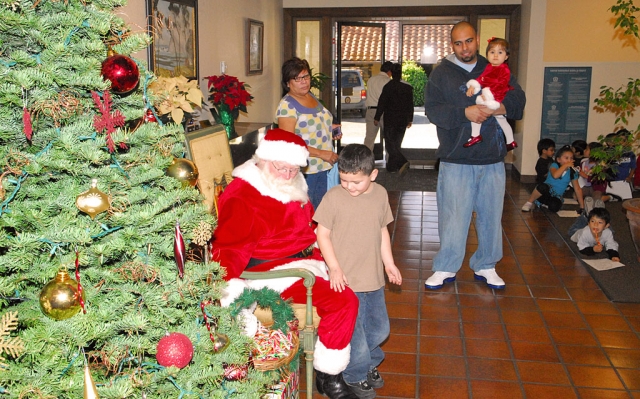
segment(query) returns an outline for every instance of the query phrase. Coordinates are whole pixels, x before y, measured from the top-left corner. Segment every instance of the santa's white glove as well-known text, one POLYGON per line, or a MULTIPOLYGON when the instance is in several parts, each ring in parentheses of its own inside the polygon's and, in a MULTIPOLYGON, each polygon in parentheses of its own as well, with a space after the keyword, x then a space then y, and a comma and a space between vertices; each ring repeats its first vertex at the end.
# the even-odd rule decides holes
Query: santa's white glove
MULTIPOLYGON (((254 337, 258 329, 259 323, 257 317, 253 314, 253 310, 247 309, 243 309, 236 318, 237 321, 243 330, 244 334, 249 337, 254 337)), ((255 305, 254 307, 255 311, 255 305)))

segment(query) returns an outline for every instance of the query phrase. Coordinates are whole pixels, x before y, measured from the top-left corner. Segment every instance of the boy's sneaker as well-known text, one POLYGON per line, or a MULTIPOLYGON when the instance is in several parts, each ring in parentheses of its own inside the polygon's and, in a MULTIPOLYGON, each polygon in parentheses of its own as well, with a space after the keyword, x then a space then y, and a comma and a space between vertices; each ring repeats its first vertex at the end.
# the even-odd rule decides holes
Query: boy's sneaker
POLYGON ((531 202, 527 202, 522 206, 521 210, 524 212, 530 212, 534 206, 535 205, 531 202))
POLYGON ((384 380, 379 373, 377 367, 376 367, 372 369, 372 370, 368 372, 367 379, 368 384, 375 389, 383 388, 384 384, 384 380))
POLYGON ((594 207, 594 201, 592 197, 586 197, 584 200, 584 211, 586 216, 588 216, 591 211, 594 207))
POLYGON ((372 399, 376 397, 376 392, 371 385, 369 385, 368 381, 363 381, 356 383, 345 383, 350 389, 354 395, 361 399, 372 399))
POLYGON ((600 199, 596 200, 595 200, 594 204, 594 208, 605 208, 605 203, 600 199))

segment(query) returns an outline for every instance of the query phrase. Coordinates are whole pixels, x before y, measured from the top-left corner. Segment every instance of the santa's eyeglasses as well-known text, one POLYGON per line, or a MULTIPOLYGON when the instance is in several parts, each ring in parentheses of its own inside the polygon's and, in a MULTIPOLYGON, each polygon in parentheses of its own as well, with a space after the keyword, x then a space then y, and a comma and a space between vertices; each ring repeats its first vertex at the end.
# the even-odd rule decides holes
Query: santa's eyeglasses
POLYGON ((292 168, 287 168, 276 165, 275 162, 271 161, 272 165, 277 172, 281 174, 287 174, 295 175, 300 171, 300 167, 292 168))

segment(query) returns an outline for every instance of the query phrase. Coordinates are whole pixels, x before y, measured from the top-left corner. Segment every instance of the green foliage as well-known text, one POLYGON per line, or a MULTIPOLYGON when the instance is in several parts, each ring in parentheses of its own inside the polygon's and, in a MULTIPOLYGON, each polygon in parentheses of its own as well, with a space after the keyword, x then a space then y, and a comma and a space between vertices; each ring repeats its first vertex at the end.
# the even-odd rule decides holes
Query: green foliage
POLYGON ((637 19, 634 14, 640 11, 640 8, 634 5, 633 0, 617 0, 617 4, 609 8, 612 13, 617 16, 614 27, 615 28, 619 27, 623 29, 625 35, 632 35, 640 39, 637 21, 637 19))
POLYGON ((610 179, 615 176, 618 170, 618 166, 617 162, 626 152, 630 151, 630 143, 634 136, 630 133, 627 135, 620 135, 607 138, 608 137, 602 135, 598 137, 598 141, 603 142, 603 146, 592 149, 590 153, 590 159, 595 160, 595 164, 590 170, 592 181, 605 181, 610 179))
POLYGON ((184 154, 182 126, 138 123, 153 99, 142 96, 153 77, 141 65, 140 88, 126 95, 113 94, 112 112, 118 110, 126 117, 125 127, 116 128, 112 136, 118 148, 112 154, 107 150, 104 134, 96 132, 94 117, 100 116, 90 92, 105 92, 111 85, 100 76, 100 65, 106 57, 106 42, 118 36, 122 41, 113 48, 125 55, 144 49, 150 41, 146 35, 132 34, 117 15, 122 0, 4 1, 0 8, 0 162, 2 169, 0 196, 0 314, 19 312, 17 335, 26 343, 23 356, 3 360, 8 365, 0 371, 0 390, 9 398, 27 397, 75 399, 83 396, 83 349, 101 398, 140 398, 144 392, 152 398, 259 398, 274 376, 252 370, 247 380, 231 382, 223 379, 223 363, 248 364, 252 340, 243 336, 227 308, 206 306, 209 319, 217 322, 217 332, 228 335, 232 344, 222 352, 214 353, 199 303, 219 299, 223 285, 219 264, 196 262, 190 253, 186 263, 184 279, 178 278, 174 254, 174 227, 178 219, 188 249, 192 248, 193 229, 203 221, 215 226, 216 221, 208 212, 198 191, 164 174, 173 157, 184 154), (81 282, 85 293, 87 311, 60 322, 49 318, 40 311, 39 292, 62 268, 74 276, 75 249, 79 252, 81 282), (182 332, 192 340, 195 350, 192 362, 184 369, 164 368, 156 363, 156 344, 166 332, 182 332), (111 196, 111 208, 92 219, 75 206, 76 197, 90 188, 91 179, 98 179, 98 189, 111 196), (33 136, 29 141, 23 132, 23 106, 32 112, 33 136))
POLYGON ((402 65, 402 79, 409 83, 413 88, 413 105, 417 107, 424 105, 424 88, 428 79, 426 73, 423 68, 414 61, 404 61, 402 65))
MULTIPOLYGON (((598 180, 605 180, 610 172, 616 168, 616 163, 622 154, 636 148, 640 139, 640 124, 634 129, 628 126, 629 120, 640 105, 640 78, 630 77, 626 85, 616 88, 601 85, 599 96, 594 100, 595 104, 594 109, 599 112, 609 112, 615 115, 614 130, 623 128, 631 130, 629 135, 615 141, 608 140, 603 136, 599 136, 598 140, 603 144, 603 148, 592 151, 592 156, 597 157, 598 163, 592 170, 592 175, 598 180)), ((637 19, 635 15, 640 9, 634 5, 633 0, 617 0, 616 4, 608 9, 616 18, 614 28, 622 28, 625 35, 640 38, 638 28, 637 19)))
POLYGON ((321 72, 314 73, 312 67, 309 73, 311 76, 311 80, 310 82, 311 88, 317 89, 320 93, 323 90, 327 82, 330 78, 330 77, 325 74, 321 72))

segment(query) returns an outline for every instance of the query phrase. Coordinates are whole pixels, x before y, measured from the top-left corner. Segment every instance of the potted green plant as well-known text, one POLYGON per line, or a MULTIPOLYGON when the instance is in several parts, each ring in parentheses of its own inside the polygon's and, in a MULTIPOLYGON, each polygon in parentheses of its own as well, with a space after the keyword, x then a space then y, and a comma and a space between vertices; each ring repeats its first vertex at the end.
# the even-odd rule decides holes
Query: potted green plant
MULTIPOLYGON (((602 112, 612 112, 616 117, 615 122, 616 130, 621 127, 629 129, 629 134, 611 141, 601 135, 598 140, 604 144, 602 149, 598 149, 591 154, 599 161, 592 171, 594 177, 601 180, 605 179, 609 170, 615 170, 615 162, 624 152, 632 150, 636 151, 640 142, 640 124, 632 130, 628 127, 629 119, 640 105, 640 78, 630 77, 626 85, 616 88, 602 85, 599 97, 595 99, 595 110, 602 112)), ((616 5, 609 8, 616 18, 614 28, 621 28, 624 36, 635 40, 640 38, 637 20, 635 14, 639 12, 640 8, 634 5, 634 0, 617 0, 616 5)), ((623 202, 637 254, 640 261, 640 198, 634 198, 623 202)))
POLYGON ((210 110, 216 122, 224 125, 228 138, 231 139, 237 137, 234 124, 239 115, 240 111, 247 113, 247 105, 253 98, 247 90, 250 86, 245 83, 238 80, 238 78, 230 75, 223 74, 205 77, 208 81, 209 99, 213 106, 210 110))

